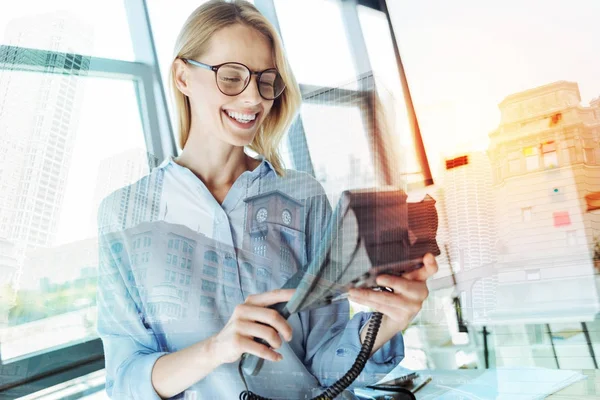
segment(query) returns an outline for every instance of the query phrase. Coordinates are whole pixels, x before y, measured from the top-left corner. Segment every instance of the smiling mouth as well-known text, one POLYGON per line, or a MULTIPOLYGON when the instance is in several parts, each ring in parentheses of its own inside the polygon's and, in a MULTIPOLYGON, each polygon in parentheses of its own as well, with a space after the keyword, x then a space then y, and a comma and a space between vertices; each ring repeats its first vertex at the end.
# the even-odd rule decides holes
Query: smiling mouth
POLYGON ((227 110, 223 110, 223 112, 228 118, 231 121, 237 126, 243 128, 249 128, 253 126, 258 119, 260 112, 256 113, 250 114, 235 112, 227 110))

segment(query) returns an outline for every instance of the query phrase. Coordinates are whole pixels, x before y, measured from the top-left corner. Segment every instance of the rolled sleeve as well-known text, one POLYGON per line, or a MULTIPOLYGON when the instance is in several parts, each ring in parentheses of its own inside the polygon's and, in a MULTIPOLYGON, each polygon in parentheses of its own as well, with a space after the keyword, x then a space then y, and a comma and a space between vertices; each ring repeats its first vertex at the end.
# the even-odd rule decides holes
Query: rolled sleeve
POLYGON ((158 400, 162 399, 154 389, 151 379, 152 369, 157 359, 168 353, 166 352, 153 352, 148 354, 136 353, 129 355, 126 354, 115 345, 118 340, 111 340, 111 338, 104 338, 103 341, 105 348, 105 355, 107 362, 107 367, 106 390, 109 397, 116 399, 125 399, 140 400, 144 399, 153 400, 158 400), (109 373, 109 367, 113 372, 109 373), (106 351, 107 347, 111 350, 106 351), (112 362, 108 362, 109 358, 112 362), (109 363, 114 365, 109 366, 109 363))
MULTIPOLYGON (((153 366, 157 359, 165 354, 155 334, 143 319, 139 304, 139 296, 136 286, 128 285, 124 277, 130 267, 127 250, 128 242, 126 235, 121 231, 108 233, 99 228, 98 246, 99 250, 99 261, 97 295, 97 332, 103 343, 105 359, 106 381, 106 392, 111 399, 156 400, 161 399, 153 387, 151 377, 153 366)), ((107 210, 101 206, 101 214, 107 210)))

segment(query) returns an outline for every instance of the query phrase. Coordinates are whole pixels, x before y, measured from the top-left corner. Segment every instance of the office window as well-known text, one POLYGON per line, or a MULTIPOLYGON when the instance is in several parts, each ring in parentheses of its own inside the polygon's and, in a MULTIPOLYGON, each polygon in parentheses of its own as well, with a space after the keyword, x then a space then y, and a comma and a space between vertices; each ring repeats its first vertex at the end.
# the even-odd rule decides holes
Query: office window
POLYGON ((573 164, 579 161, 578 160, 578 159, 576 150, 574 146, 569 146, 562 149, 562 153, 561 154, 562 158, 561 162, 565 165, 573 164))
POLYGON ((246 262, 243 262, 241 271, 242 273, 247 275, 252 276, 254 271, 254 267, 250 263, 246 262))
MULTIPOLYGON (((134 61, 134 55, 125 7, 123 1, 117 0, 111 0, 100 2, 84 2, 76 0, 26 0, 12 3, 9 8, 4 7, 0 15, 0 45, 8 45, 63 52, 72 52, 99 57, 134 61)), ((67 66, 75 68, 81 66, 81 61, 76 59, 67 60, 67 66)))
POLYGON ((496 176, 496 182, 497 182, 501 181, 503 176, 502 175, 502 167, 503 166, 499 165, 495 168, 496 176))
POLYGON ((227 271, 223 271, 223 281, 225 282, 232 283, 232 284, 237 282, 238 281, 236 273, 227 271))
POLYGON ((532 208, 530 207, 526 207, 521 209, 522 222, 527 222, 531 221, 532 213, 532 208))
POLYGON ((561 211, 557 212, 554 212, 553 215, 554 226, 556 227, 567 226, 571 224, 571 221, 570 216, 568 211, 561 211))
POLYGON ((558 166, 558 162, 555 142, 552 141, 542 144, 542 153, 544 168, 554 168, 558 166))
POLYGON ((281 263, 280 265, 280 269, 282 273, 287 273, 289 274, 293 272, 293 269, 291 265, 285 263, 281 263))
POLYGON ((264 268, 257 268, 257 277, 259 277, 265 279, 269 279, 271 275, 270 271, 264 268))
POLYGON ((526 171, 533 171, 539 169, 539 149, 535 146, 530 146, 532 147, 527 147, 523 149, 523 153, 525 157, 526 165, 526 171))
MULTIPOLYGON (((414 147, 414 141, 408 118, 405 99, 400 79, 400 74, 395 55, 391 34, 385 13, 363 6, 358 6, 358 14, 371 66, 377 87, 377 91, 382 103, 381 107, 386 108, 386 121, 390 128, 389 132, 401 147, 397 150, 402 153, 401 160, 397 160, 399 165, 405 171, 393 171, 397 173, 407 172, 406 178, 409 183, 422 181, 423 178, 414 147)), ((435 131, 448 133, 454 128, 452 118, 447 118, 432 120, 419 118, 421 132, 426 131, 435 131)), ((432 172, 437 172, 441 160, 428 153, 428 161, 432 172)), ((435 144, 436 138, 432 135, 423 137, 426 152, 435 144)), ((420 117, 423 110, 419 110, 420 117)))
POLYGON ((111 246, 111 249, 112 253, 116 254, 120 253, 123 249, 123 246, 121 242, 117 241, 118 242, 114 242, 111 246))
POLYGON ((203 307, 204 306, 211 308, 215 306, 215 299, 211 297, 205 296, 200 296, 200 303, 203 307))
POLYGON ((594 164, 596 163, 595 152, 594 148, 584 148, 583 150, 584 158, 584 162, 587 164, 594 164))
POLYGON ((268 288, 268 284, 266 282, 262 282, 258 281, 260 282, 256 282, 256 286, 259 293, 266 292, 268 288))
POLYGON ((331 203, 336 204, 342 190, 364 187, 374 187, 376 183, 374 164, 372 159, 373 145, 368 139, 360 107, 329 104, 323 99, 322 102, 302 104, 302 113, 307 142, 314 168, 316 177, 324 187, 331 203))
POLYGON ((534 280, 540 280, 541 274, 540 270, 539 269, 536 269, 532 270, 527 270, 526 273, 527 280, 531 281, 534 280))
POLYGON ((521 160, 517 158, 518 159, 513 159, 509 160, 509 173, 513 174, 517 174, 521 172, 521 160))
POLYGON ((229 255, 224 258, 224 265, 230 268, 237 268, 237 263, 235 259, 231 256, 229 255))
POLYGON ((259 246, 254 246, 254 254, 256 254, 264 257, 266 254, 266 245, 257 245, 259 246))
POLYGON ((202 279, 202 290, 212 292, 216 292, 216 290, 217 284, 214 282, 202 279))
MULTIPOLYGON (((140 176, 124 176, 120 170, 110 169, 116 161, 131 158, 134 153, 146 154, 136 87, 132 81, 2 70, 0 74, 0 86, 4 94, 0 98, 0 152, 8 150, 1 160, 14 166, 10 176, 0 170, 0 180, 14 196, 10 208, 0 194, 0 221, 7 220, 0 228, 9 250, 19 262, 2 273, 3 278, 20 286, 15 293, 15 306, 6 311, 8 322, 1 350, 3 361, 59 346, 63 346, 97 337, 94 320, 90 325, 82 315, 95 309, 97 279, 80 280, 84 265, 97 268, 98 243, 97 239, 97 217, 100 201, 117 188, 135 182, 140 176), (59 153, 46 144, 52 134, 49 128, 57 118, 58 110, 69 123, 58 125, 57 132, 67 140, 56 145, 61 148, 59 153), (72 86, 73 107, 58 107, 59 91, 72 86), (18 223, 32 218, 43 209, 47 223, 41 220, 38 227, 18 223), (35 101, 44 86, 49 92, 45 107, 35 101), (81 313, 82 317, 68 323, 64 316, 69 313, 81 313), (55 187, 40 196, 47 183, 55 187), (37 121, 42 127, 38 130, 27 121, 37 121), (26 164, 16 162, 25 156, 30 161, 26 164), (24 191, 23 179, 27 180, 28 190, 24 191), (60 332, 60 335, 47 335, 46 332, 60 332), (25 137, 31 141, 17 145, 25 137), (74 246, 86 251, 73 252, 74 246), (59 257, 65 253, 73 254, 68 257, 59 257), (57 156, 60 161, 58 166, 54 160, 57 156)), ((121 258, 123 245, 114 243, 112 249, 114 257, 121 258)), ((16 16, 9 12, 0 14, 0 26, 16 16)), ((75 38, 67 35, 66 42, 75 38)))
POLYGON ((219 261, 219 259, 217 254, 215 251, 209 250, 211 251, 206 251, 204 255, 204 259, 211 262, 218 263, 219 261))
POLYGON ((218 269, 214 267, 208 265, 204 265, 203 268, 203 273, 209 276, 217 277, 218 275, 218 269))
POLYGON ((300 83, 321 86, 337 86, 341 83, 355 77, 356 73, 343 23, 339 1, 305 0, 301 2, 282 0, 274 0, 282 36, 293 72, 300 83), (311 24, 308 30, 307 23, 311 24))
POLYGON ((570 231, 565 231, 567 244, 569 246, 573 246, 577 245, 577 237, 575 229, 570 231))
POLYGON ((241 295, 238 288, 225 286, 224 289, 227 300, 231 302, 237 302, 241 300, 241 295))

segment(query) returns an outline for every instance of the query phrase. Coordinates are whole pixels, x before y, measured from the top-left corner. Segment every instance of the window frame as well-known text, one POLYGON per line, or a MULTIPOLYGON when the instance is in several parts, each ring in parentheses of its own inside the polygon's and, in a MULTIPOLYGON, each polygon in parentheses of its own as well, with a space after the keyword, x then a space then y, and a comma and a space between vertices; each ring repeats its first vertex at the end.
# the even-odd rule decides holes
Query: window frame
MULTIPOLYGON (((133 81, 135 89, 142 128, 147 151, 161 160, 167 156, 176 154, 177 148, 167 107, 167 101, 160 73, 145 0, 124 0, 124 6, 134 46, 135 61, 127 61, 83 55, 5 45, 0 45, 0 70, 12 70, 46 74, 52 74, 133 81), (66 68, 63 59, 76 60, 82 59, 82 68, 73 68, 74 64, 66 68), (17 52, 25 55, 16 59, 10 56, 17 52), (38 60, 49 60, 40 66, 38 60)), ((0 366, 26 372, 12 377, 4 376, 0 389, 0 396, 14 398, 28 395, 47 388, 82 376, 104 368, 104 353, 100 337, 90 340, 73 343, 54 349, 47 349, 3 362, 0 348, 0 366)))

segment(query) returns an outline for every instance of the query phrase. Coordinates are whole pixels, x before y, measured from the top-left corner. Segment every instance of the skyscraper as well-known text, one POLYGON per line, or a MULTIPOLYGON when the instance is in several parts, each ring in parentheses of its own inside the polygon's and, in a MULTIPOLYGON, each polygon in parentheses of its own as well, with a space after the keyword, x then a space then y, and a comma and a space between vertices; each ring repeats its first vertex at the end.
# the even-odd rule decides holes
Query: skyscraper
MULTIPOLYGON (((494 224, 494 208, 492 188, 492 173, 489 159, 485 152, 472 152, 465 154, 460 154, 455 158, 447 159, 442 179, 442 197, 443 211, 440 215, 446 220, 439 224, 446 227, 439 232, 449 235, 441 240, 448 245, 448 255, 453 266, 453 273, 470 270, 493 264, 496 260, 496 230, 494 224)), ((464 306, 468 311, 472 310, 472 319, 483 318, 496 307, 496 288, 497 278, 492 274, 473 283, 470 293, 466 293, 463 297, 464 306)))
MULTIPOLYGON (((144 177, 148 180, 147 176, 153 168, 158 165, 158 159, 153 155, 141 149, 130 149, 102 161, 99 166, 94 197, 94 204, 90 218, 93 226, 95 226, 98 212, 98 208, 102 200, 111 193, 118 189, 134 183, 144 177)), ((159 193, 163 187, 160 185, 155 188, 155 193, 159 193)), ((140 212, 145 209, 141 205, 136 209, 140 212)), ((142 200, 138 198, 138 202, 142 200)))
POLYGON ((3 61, 17 65, 26 58, 35 58, 32 63, 40 65, 40 73, 5 70, 0 71, 0 169, 0 235, 15 243, 17 256, 22 255, 29 249, 52 245, 57 230, 76 133, 82 93, 81 77, 52 73, 56 65, 79 74, 89 68, 89 59, 65 53, 88 48, 91 42, 91 33, 89 29, 64 13, 14 19, 7 27, 5 41, 14 47, 6 53, 8 59, 3 61), (26 48, 41 48, 63 53, 43 53, 30 51, 26 48))

